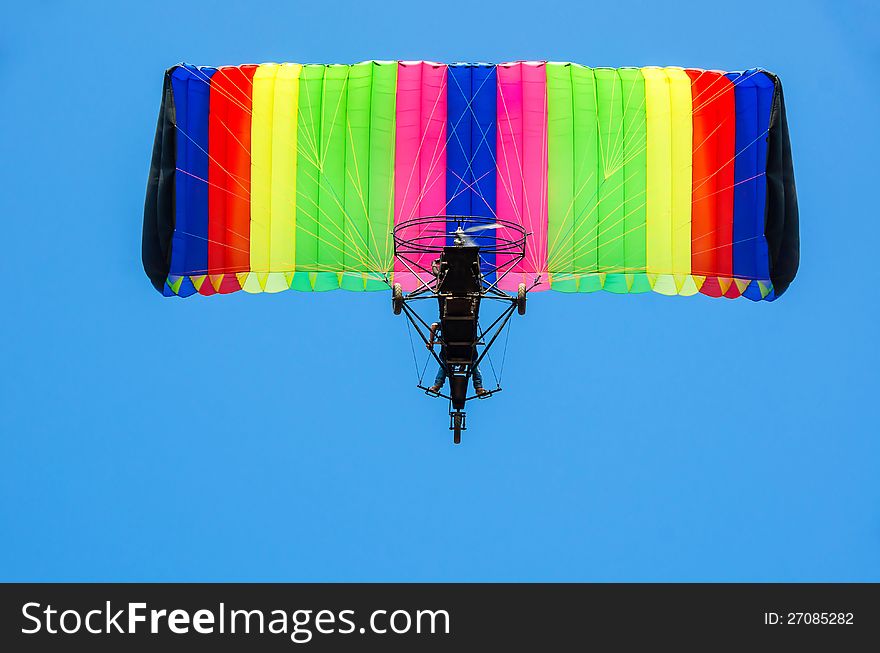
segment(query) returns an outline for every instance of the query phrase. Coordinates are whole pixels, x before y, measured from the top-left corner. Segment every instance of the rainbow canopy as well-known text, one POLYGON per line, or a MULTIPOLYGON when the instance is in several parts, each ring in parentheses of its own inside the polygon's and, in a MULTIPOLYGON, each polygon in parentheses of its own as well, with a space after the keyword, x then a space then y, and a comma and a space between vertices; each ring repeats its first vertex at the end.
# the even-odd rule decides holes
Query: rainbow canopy
POLYGON ((782 88, 776 75, 759 69, 730 73, 685 68, 592 68, 570 63, 445 64, 416 61, 373 61, 350 65, 265 64, 218 67, 175 66, 166 72, 147 195, 143 236, 143 265, 155 287, 166 295, 325 290, 382 290, 397 280, 410 290, 419 282, 394 259, 393 226, 419 216, 485 216, 517 222, 527 230, 526 256, 498 284, 507 290, 538 281, 536 289, 581 292, 692 294, 772 300, 782 294, 797 273, 799 247, 798 212, 782 88))

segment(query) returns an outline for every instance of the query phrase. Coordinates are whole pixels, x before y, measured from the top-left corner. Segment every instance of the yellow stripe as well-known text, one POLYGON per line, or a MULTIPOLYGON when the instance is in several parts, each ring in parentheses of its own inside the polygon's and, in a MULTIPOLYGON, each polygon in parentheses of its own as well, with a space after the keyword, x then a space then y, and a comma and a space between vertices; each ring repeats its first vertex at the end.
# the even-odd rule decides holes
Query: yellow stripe
MULTIPOLYGON (((272 175, 272 131, 275 79, 279 66, 275 64, 263 64, 256 69, 253 80, 251 150, 251 212, 250 235, 250 270, 257 272, 268 272, 270 264, 270 228, 272 175)), ((248 280, 256 279, 258 275, 249 275, 248 280)), ((259 287, 250 289, 259 291, 259 287)))
POLYGON ((647 164, 646 197, 647 273, 652 274, 672 274, 672 193, 671 172, 672 150, 669 80, 662 68, 646 67, 641 69, 645 81, 646 141, 646 153, 647 164))
POLYGON ((676 275, 689 275, 691 271, 691 218, 692 196, 692 105, 690 76, 681 68, 666 68, 666 75, 669 81, 671 117, 671 165, 672 273, 676 275))
MULTIPOLYGON (((278 69, 275 81, 272 129, 273 133, 271 199, 269 271, 278 273, 293 272, 295 268, 296 166, 297 158, 297 117, 300 72, 303 67, 299 64, 282 64, 278 69)), ((283 276, 273 277, 287 287, 283 276)))
POLYGON ((244 290, 275 292, 289 288, 288 273, 295 271, 295 214, 296 204, 297 114, 300 70, 302 66, 298 64, 263 64, 258 67, 254 75, 251 146, 251 214, 250 247, 251 270, 264 274, 250 275, 244 290))

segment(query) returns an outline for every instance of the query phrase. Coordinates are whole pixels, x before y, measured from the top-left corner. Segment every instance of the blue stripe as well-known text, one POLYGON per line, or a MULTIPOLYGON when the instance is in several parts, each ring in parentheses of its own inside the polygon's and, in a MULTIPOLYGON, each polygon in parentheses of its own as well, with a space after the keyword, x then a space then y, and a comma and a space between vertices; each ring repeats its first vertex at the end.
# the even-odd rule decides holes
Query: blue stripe
MULTIPOLYGON (((737 278, 769 280, 768 250, 764 230, 767 142, 773 83, 762 73, 752 69, 739 73, 733 73, 726 75, 734 83, 736 123, 736 133, 734 173, 733 274, 737 278), (770 83, 768 97, 764 82, 770 83)), ((760 299, 760 291, 756 283, 751 283, 744 294, 751 299, 760 299)))
MULTIPOLYGON (((447 215, 461 215, 494 218, 496 209, 496 91, 497 76, 495 66, 484 64, 455 64, 448 67, 447 182, 447 215)), ((483 247, 493 247, 495 243, 495 231, 489 230, 475 233, 473 238, 483 247)), ((488 270, 494 266, 495 254, 482 254, 482 268, 490 282, 494 280, 494 273, 488 270)))
MULTIPOLYGON (((175 208, 175 229, 172 241, 172 254, 169 274, 175 276, 207 274, 208 260, 208 127, 209 101, 209 79, 216 72, 214 68, 197 68, 186 65, 175 69, 172 76, 177 131, 176 139, 175 208)), ((178 292, 183 297, 197 292, 188 279, 184 279, 178 292)))

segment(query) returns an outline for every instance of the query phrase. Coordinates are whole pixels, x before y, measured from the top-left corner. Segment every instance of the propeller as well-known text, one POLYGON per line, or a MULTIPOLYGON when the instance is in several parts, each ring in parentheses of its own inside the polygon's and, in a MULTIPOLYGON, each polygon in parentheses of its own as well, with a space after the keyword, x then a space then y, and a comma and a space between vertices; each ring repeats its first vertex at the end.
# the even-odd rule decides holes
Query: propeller
POLYGON ((494 224, 482 225, 478 225, 470 227, 463 232, 466 233, 473 233, 485 230, 489 230, 496 229, 500 228, 502 225, 498 223, 492 223, 494 224))
MULTIPOLYGON (((493 224, 483 225, 476 225, 463 230, 462 233, 473 233, 486 230, 491 230, 500 228, 503 226, 497 222, 493 224)), ((445 229, 425 229, 423 233, 432 233, 455 234, 458 230, 450 232, 445 229)))

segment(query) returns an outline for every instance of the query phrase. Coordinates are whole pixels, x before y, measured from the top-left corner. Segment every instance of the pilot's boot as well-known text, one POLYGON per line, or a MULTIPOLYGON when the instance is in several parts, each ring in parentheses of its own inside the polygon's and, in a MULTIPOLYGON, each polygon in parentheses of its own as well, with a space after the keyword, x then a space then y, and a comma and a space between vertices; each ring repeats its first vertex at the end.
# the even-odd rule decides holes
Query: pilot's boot
POLYGON ((488 395, 490 391, 488 391, 482 387, 480 387, 475 389, 475 392, 477 396, 481 396, 488 395))

